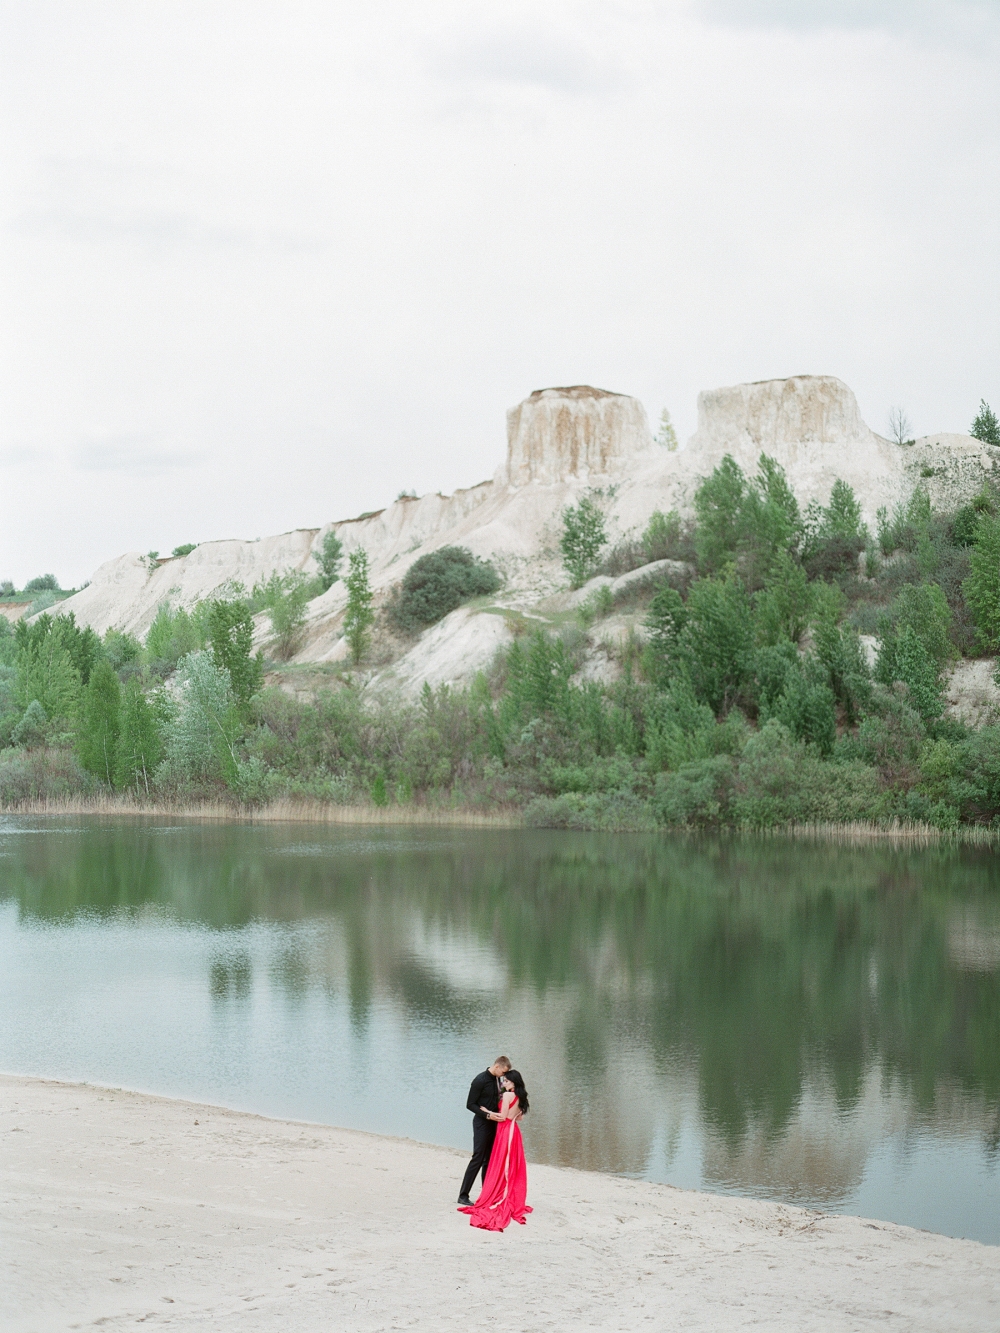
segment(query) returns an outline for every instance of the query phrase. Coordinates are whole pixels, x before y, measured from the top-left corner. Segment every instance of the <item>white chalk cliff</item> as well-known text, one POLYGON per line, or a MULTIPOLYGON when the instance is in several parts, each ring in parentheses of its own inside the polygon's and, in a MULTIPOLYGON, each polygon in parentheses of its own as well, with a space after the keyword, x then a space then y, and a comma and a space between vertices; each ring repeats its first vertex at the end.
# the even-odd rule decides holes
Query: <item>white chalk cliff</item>
MULTIPOLYGON (((467 681, 510 635, 502 609, 527 611, 566 584, 557 553, 561 510, 588 490, 601 490, 612 539, 642 529, 655 509, 689 512, 697 485, 728 452, 750 474, 763 451, 780 462, 800 503, 826 502, 837 477, 852 485, 870 525, 878 508, 905 502, 919 484, 926 486, 936 507, 951 507, 971 497, 1000 465, 1000 450, 964 435, 934 435, 902 447, 875 434, 863 421, 852 390, 833 376, 800 376, 707 391, 699 395, 697 431, 674 453, 654 442, 643 406, 632 397, 586 386, 537 390, 507 414, 507 457, 492 480, 448 496, 405 497, 376 513, 252 542, 235 540, 204 542, 185 557, 162 561, 151 571, 138 553, 125 554, 99 567, 88 586, 59 607, 102 633, 111 626, 144 636, 161 602, 190 607, 236 580, 248 587, 277 570, 317 570, 313 553, 331 527, 349 551, 361 545, 370 555, 373 587, 384 595, 418 557, 444 545, 461 545, 496 563, 506 581, 491 613, 461 608, 432 629, 382 678, 410 691, 423 682, 467 681)), ((341 581, 312 603, 298 662, 337 661, 346 655, 340 627, 347 595, 341 581)))

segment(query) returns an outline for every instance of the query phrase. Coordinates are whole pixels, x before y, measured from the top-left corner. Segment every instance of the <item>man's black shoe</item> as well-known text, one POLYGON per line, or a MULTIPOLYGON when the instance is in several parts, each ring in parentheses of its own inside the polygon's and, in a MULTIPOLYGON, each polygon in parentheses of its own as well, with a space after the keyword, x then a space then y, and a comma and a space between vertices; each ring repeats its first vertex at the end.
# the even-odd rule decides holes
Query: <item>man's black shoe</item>
POLYGON ((459 1206, 473 1206, 470 1197, 466 1194, 459 1196, 458 1203, 459 1206))

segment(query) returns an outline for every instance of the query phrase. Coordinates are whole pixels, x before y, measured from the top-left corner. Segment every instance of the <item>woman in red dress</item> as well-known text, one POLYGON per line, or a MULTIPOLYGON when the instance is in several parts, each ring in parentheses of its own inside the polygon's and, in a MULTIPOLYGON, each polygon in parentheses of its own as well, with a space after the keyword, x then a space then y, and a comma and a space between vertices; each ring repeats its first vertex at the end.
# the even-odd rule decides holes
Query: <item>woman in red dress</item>
POLYGON ((500 1081, 504 1090, 499 1111, 485 1113, 499 1122, 483 1188, 475 1204, 458 1210, 470 1215, 470 1224, 481 1229, 503 1231, 512 1220, 524 1225, 526 1214, 533 1210, 526 1205, 527 1173, 519 1121, 528 1110, 528 1098, 522 1077, 518 1071, 510 1069, 500 1081))

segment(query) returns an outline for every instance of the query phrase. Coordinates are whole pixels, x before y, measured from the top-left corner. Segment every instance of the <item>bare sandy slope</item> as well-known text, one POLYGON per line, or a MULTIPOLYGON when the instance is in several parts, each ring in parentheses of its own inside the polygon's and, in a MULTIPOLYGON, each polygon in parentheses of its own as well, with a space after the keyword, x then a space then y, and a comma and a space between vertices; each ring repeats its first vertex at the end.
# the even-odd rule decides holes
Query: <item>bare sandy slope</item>
POLYGON ((143 1095, 0 1076, 3 1204, 0 1244, 0 1328, 7 1332, 148 1326, 215 1331, 464 1329, 493 1321, 518 1330, 753 1329, 822 1330, 990 1330, 1000 1327, 1000 1250, 899 1227, 532 1165, 529 1198, 536 1210, 527 1225, 497 1236, 472 1230, 453 1205, 464 1158, 451 1150, 324 1127, 284 1122, 143 1095))

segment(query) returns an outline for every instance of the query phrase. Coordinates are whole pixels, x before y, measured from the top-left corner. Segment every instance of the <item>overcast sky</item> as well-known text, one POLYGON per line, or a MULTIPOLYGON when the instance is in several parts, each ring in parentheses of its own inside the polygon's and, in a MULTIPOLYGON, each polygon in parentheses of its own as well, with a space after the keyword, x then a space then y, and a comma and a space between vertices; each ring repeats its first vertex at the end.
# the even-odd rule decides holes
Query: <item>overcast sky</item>
POLYGON ((903 404, 918 433, 967 429, 982 396, 1000 408, 1000 0, 695 0, 499 3, 447 0, 0 1, 0 393, 0 580, 53 571, 69 587, 111 556, 219 537, 264 535, 381 507, 403 489, 450 491, 490 476, 505 455, 505 410, 537 387, 585 382, 639 396, 653 420, 666 405, 686 438, 700 388, 799 373, 834 373, 855 389, 868 424, 884 432, 889 406, 903 404))

